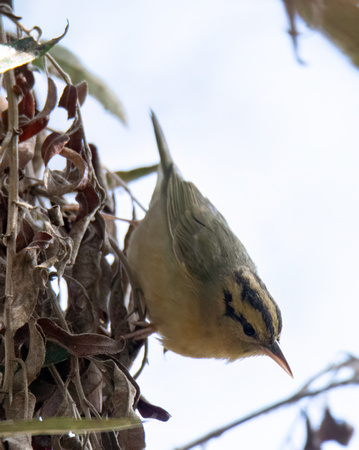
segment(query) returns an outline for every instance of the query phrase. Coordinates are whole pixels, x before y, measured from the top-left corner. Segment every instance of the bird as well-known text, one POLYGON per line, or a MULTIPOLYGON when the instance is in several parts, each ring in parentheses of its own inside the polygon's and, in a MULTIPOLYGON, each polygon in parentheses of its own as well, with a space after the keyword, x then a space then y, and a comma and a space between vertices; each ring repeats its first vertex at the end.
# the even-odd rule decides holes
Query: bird
POLYGON ((156 185, 146 214, 132 233, 127 253, 128 261, 144 299, 147 316, 151 325, 158 334, 165 349, 191 358, 211 358, 233 361, 251 356, 268 355, 293 378, 291 369, 279 346, 282 323, 281 311, 257 273, 257 269, 243 244, 231 230, 225 219, 192 182, 185 181, 171 156, 163 131, 155 114, 151 110, 151 117, 160 158, 156 185))

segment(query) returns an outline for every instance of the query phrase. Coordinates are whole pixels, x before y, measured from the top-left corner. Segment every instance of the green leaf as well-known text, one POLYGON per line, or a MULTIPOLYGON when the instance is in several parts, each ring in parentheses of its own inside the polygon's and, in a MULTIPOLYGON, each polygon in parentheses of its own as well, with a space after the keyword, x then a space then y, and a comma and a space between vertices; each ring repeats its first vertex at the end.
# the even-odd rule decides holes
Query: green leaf
MULTIPOLYGON (((63 69, 71 78, 73 84, 75 85, 85 80, 88 84, 89 94, 95 98, 101 103, 103 107, 121 120, 123 124, 126 124, 127 120, 125 111, 123 105, 114 92, 104 81, 88 69, 87 69, 76 55, 66 48, 60 45, 55 47, 51 50, 51 54, 63 69)), ((58 72, 49 64, 49 71, 52 75, 59 77, 58 72)))
POLYGON ((152 173, 157 171, 158 167, 158 164, 155 165, 142 167, 134 169, 127 171, 116 171, 115 174, 118 175, 121 179, 127 183, 137 180, 152 173))
POLYGON ((66 349, 51 341, 47 341, 46 344, 46 355, 44 365, 44 367, 64 361, 68 359, 69 359, 70 355, 68 351, 66 349))
POLYGON ((0 73, 3 73, 8 70, 21 66, 34 60, 35 59, 44 55, 56 44, 64 37, 67 32, 69 26, 67 23, 64 33, 60 36, 49 41, 43 44, 39 44, 31 37, 13 41, 8 44, 0 44, 0 73))
POLYGON ((77 434, 88 432, 100 432, 112 430, 122 430, 142 426, 141 420, 137 419, 122 418, 118 419, 87 419, 75 420, 74 418, 66 417, 56 417, 42 420, 21 420, 17 421, 11 420, 0 421, 0 437, 12 436, 15 434, 23 434, 28 433, 32 435, 52 434, 50 435, 67 433, 70 431, 77 434))

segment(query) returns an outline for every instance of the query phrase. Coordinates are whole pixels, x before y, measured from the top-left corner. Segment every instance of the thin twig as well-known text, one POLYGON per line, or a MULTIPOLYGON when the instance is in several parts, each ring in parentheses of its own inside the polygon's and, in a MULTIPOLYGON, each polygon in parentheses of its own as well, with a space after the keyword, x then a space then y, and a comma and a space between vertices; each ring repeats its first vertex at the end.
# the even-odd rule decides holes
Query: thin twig
POLYGON ((118 183, 120 188, 121 187, 122 187, 130 197, 134 203, 136 203, 146 214, 147 210, 133 195, 127 185, 125 181, 118 175, 114 172, 112 172, 106 168, 104 169, 111 173, 111 177, 113 177, 118 183))
MULTIPOLYGON (((81 408, 87 419, 91 419, 92 418, 90 409, 97 418, 102 418, 101 417, 92 404, 88 400, 85 395, 81 381, 80 371, 78 358, 73 356, 72 358, 72 362, 74 370, 74 380, 73 380, 76 390, 81 408)), ((102 450, 96 434, 92 432, 89 437, 92 445, 95 449, 102 450)), ((85 443, 89 439, 85 435, 85 443)))
POLYGON ((149 347, 148 343, 148 339, 146 339, 144 345, 144 354, 142 360, 141 365, 137 372, 136 372, 133 377, 136 381, 144 369, 146 365, 147 363, 148 365, 148 347, 149 347))
POLYGON ((64 383, 55 365, 50 365, 48 368, 54 380, 58 386, 62 393, 65 399, 67 397, 72 407, 73 414, 74 418, 79 419, 81 418, 81 414, 79 412, 76 404, 67 388, 68 382, 64 383))
POLYGON ((227 431, 240 425, 259 416, 273 411, 284 406, 289 406, 297 402, 302 399, 307 398, 314 397, 330 390, 346 386, 359 384, 359 375, 355 372, 351 377, 344 380, 334 381, 321 388, 310 390, 309 389, 310 384, 319 378, 324 374, 329 373, 334 370, 337 371, 341 368, 348 366, 350 362, 352 362, 353 357, 350 357, 346 362, 338 364, 334 364, 321 371, 302 386, 295 394, 266 407, 256 411, 233 422, 217 429, 195 440, 184 446, 176 448, 175 450, 188 450, 200 445, 207 443, 210 439, 217 438, 227 431))

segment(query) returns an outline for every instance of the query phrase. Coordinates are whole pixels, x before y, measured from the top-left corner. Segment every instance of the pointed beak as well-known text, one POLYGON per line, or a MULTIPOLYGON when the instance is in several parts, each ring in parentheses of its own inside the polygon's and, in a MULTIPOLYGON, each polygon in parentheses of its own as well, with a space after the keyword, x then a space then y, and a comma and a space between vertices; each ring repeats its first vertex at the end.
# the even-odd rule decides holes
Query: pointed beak
POLYGON ((286 372, 293 378, 294 378, 291 370, 288 363, 281 350, 277 342, 275 342, 272 346, 268 348, 266 347, 262 347, 263 353, 271 358, 286 372))

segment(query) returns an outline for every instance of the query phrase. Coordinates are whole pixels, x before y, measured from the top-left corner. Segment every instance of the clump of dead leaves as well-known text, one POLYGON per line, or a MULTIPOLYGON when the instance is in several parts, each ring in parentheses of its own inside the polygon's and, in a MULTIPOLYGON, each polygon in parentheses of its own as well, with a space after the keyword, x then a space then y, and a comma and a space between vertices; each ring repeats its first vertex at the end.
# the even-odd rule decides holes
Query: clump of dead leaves
MULTIPOLYGON (((2 144, 0 170, 0 224, 2 236, 0 243, 0 287, 1 309, 0 323, 3 336, 0 347, 1 361, 1 373, 5 372, 7 346, 12 345, 11 382, 8 390, 0 393, 0 419, 48 418, 56 416, 109 418, 114 417, 138 418, 139 427, 119 432, 104 432, 97 435, 79 436, 21 436, 8 439, 9 448, 35 448, 39 450, 53 448, 85 448, 89 441, 93 446, 87 448, 140 449, 144 447, 144 433, 136 409, 144 416, 167 420, 169 416, 165 411, 150 404, 141 397, 139 387, 129 370, 144 341, 126 340, 122 337, 132 331, 130 320, 136 317, 128 297, 129 284, 127 275, 119 259, 115 227, 109 217, 115 214, 115 197, 106 183, 97 148, 87 142, 79 109, 88 94, 85 81, 76 86, 67 83, 58 102, 56 83, 47 76, 47 97, 41 112, 37 109, 34 72, 26 65, 15 69, 15 83, 12 87, 17 103, 19 121, 18 138, 18 168, 17 173, 18 197, 16 227, 16 251, 11 268, 12 296, 7 299, 6 274, 8 265, 9 178, 14 175, 7 140, 13 130, 9 130, 9 111, 5 98, 1 100, 2 109, 0 128, 0 136, 2 144), (50 117, 56 107, 66 108, 70 125, 66 132, 47 130, 50 117), (52 159, 59 156, 65 159, 65 167, 59 170, 50 167, 52 159), (67 291, 55 289, 59 280, 65 280, 67 291), (8 327, 5 316, 7 310, 10 320, 8 327), (65 305, 60 306, 60 297, 65 305)), ((129 225, 126 242, 132 229, 129 225)))

